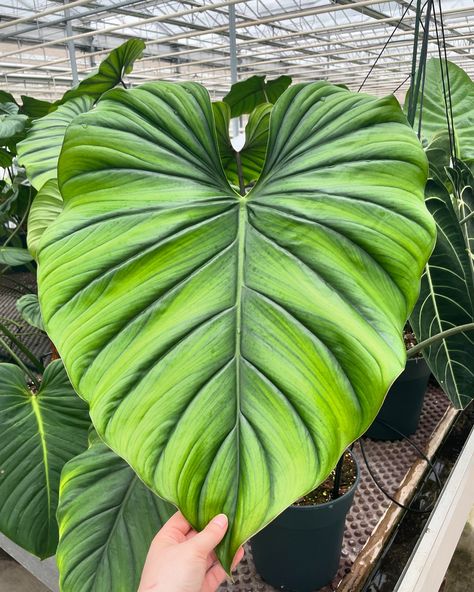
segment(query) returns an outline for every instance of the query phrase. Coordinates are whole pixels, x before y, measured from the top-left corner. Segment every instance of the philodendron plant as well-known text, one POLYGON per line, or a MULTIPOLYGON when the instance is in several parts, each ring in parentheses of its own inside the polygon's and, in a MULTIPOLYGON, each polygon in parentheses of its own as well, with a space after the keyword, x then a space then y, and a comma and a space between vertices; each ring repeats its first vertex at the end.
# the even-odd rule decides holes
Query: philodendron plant
MULTIPOLYGON (((409 320, 420 344, 409 352, 414 355, 420 348, 430 368, 454 406, 460 408, 467 406, 474 397, 474 166, 474 137, 473 133, 474 83, 463 70, 451 62, 432 59, 427 63, 424 91, 414 106, 414 128, 420 130, 430 165, 429 179, 425 191, 425 200, 438 228, 436 245, 423 273, 420 297, 409 320)), ((404 104, 410 104, 410 91, 404 104)))
MULTIPOLYGON (((93 423, 102 440, 131 466, 147 487, 179 507, 195 528, 201 529, 216 513, 227 513, 231 527, 216 553, 228 571, 237 548, 295 500, 318 485, 333 468, 346 446, 362 434, 373 420, 389 387, 406 364, 402 329, 418 297, 420 276, 434 244, 435 227, 422 198, 428 167, 425 154, 394 97, 378 99, 323 82, 290 86, 274 104, 269 121, 269 135, 263 167, 255 184, 229 182, 222 165, 213 110, 207 91, 199 84, 155 82, 130 90, 115 88, 104 95, 92 110, 75 118, 66 132, 58 167, 58 179, 64 207, 34 247, 39 263, 39 293, 45 328, 58 349, 75 390, 88 403, 93 423)), ((242 179, 238 161, 231 168, 242 179)))

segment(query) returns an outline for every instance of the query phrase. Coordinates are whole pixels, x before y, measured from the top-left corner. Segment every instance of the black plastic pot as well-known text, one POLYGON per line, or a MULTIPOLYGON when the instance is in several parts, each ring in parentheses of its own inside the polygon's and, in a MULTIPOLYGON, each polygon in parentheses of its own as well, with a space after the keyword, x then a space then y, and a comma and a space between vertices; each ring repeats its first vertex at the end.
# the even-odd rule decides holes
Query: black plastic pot
POLYGON ((359 480, 359 469, 355 460, 357 468, 357 478, 350 490, 334 501, 312 506, 291 506, 259 533, 252 538, 251 543, 254 561, 257 571, 265 581, 275 587, 294 592, 311 592, 329 584, 337 572, 340 560, 346 515, 350 509, 359 480))
POLYGON ((430 375, 430 370, 424 358, 415 358, 407 360, 405 369, 392 385, 376 418, 364 435, 377 440, 399 440, 403 438, 401 434, 409 436, 415 433, 418 427, 425 393, 430 375))

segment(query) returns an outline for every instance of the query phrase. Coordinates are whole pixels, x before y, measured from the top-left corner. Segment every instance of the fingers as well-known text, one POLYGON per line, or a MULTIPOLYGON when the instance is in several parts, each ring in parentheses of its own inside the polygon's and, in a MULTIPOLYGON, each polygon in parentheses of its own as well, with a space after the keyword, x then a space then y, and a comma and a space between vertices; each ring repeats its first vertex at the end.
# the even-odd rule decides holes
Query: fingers
POLYGON ((244 551, 243 547, 240 547, 236 553, 232 564, 232 570, 234 570, 238 565, 243 558, 244 556, 244 551))
POLYGON ((206 556, 212 551, 223 538, 228 528, 228 520, 225 514, 219 514, 213 518, 203 530, 191 539, 190 543, 206 556))
MULTIPOLYGON (((206 574, 205 583, 203 588, 204 592, 215 592, 222 582, 227 578, 227 574, 220 564, 216 561, 208 570, 206 574)), ((244 549, 240 547, 235 556, 232 566, 232 570, 236 568, 238 564, 242 559, 244 555, 244 549)))
POLYGON ((178 542, 183 542, 186 538, 186 537, 192 529, 192 527, 180 512, 178 511, 165 523, 157 535, 161 538, 172 540, 178 542))
POLYGON ((215 592, 220 585, 226 578, 227 575, 225 571, 219 563, 217 563, 209 569, 206 574, 203 590, 205 592, 215 592))

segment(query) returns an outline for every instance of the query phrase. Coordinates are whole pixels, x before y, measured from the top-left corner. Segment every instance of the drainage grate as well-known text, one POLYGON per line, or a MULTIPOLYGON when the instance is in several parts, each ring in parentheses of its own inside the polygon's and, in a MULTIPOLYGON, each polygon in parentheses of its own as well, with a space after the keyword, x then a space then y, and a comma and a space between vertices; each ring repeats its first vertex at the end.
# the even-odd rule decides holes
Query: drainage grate
MULTIPOLYGON (((331 585, 324 587, 321 592, 330 592, 337 589, 341 592, 358 592, 374 567, 376 561, 401 513, 400 509, 383 495, 372 480, 363 460, 357 443, 353 451, 358 460, 361 471, 360 481, 353 505, 347 517, 343 546, 339 570, 331 585)), ((406 504, 424 473, 426 468, 426 463, 419 460, 419 455, 407 441, 384 442, 367 439, 364 448, 372 470, 385 489, 400 502, 406 504)), ((455 418, 456 413, 439 387, 430 384, 426 393, 418 432, 410 438, 430 459, 455 418)), ((265 583, 256 572, 252 559, 250 547, 247 543, 245 557, 234 576, 234 583, 226 582, 220 588, 220 592, 275 592, 277 589, 265 583)))
MULTIPOLYGON (((32 274, 26 273, 21 273, 10 276, 1 276, 2 284, 0 284, 0 317, 5 324, 26 347, 32 351, 35 356, 41 359, 50 353, 50 345, 49 340, 45 334, 24 322, 21 317, 16 308, 16 301, 24 294, 31 292, 35 292, 35 282, 32 274), (22 326, 18 327, 5 323, 4 319, 10 319, 18 323, 22 323, 22 326), (20 286, 13 281, 21 282, 20 286)), ((31 363, 25 355, 19 351, 17 347, 6 337, 2 335, 2 337, 24 363, 31 367, 31 363)), ((11 357, 0 344, 0 362, 12 362, 11 357)))

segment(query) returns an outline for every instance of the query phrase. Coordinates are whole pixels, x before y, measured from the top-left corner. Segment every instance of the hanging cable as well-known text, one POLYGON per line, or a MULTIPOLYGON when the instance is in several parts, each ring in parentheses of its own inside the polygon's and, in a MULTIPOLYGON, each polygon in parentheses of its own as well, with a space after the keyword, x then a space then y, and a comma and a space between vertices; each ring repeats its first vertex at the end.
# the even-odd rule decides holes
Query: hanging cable
MULTIPOLYGON (((364 446, 362 437, 359 441, 360 449, 369 474, 376 485, 380 490, 389 500, 402 509, 418 514, 429 514, 433 509, 436 501, 432 503, 428 509, 422 510, 403 505, 391 495, 386 490, 381 484, 378 478, 374 473, 370 466, 364 446)), ((397 429, 382 420, 377 419, 377 421, 400 436, 410 444, 427 463, 430 469, 429 473, 433 473, 438 490, 442 491, 442 485, 438 474, 432 462, 416 444, 409 438, 397 429)))
MULTIPOLYGON (((426 64, 429 35, 429 27, 432 9, 434 0, 428 0, 426 4, 425 25, 424 23, 422 42, 419 61, 415 79, 412 83, 409 96, 409 102, 408 121, 413 128, 415 122, 418 105, 418 99, 420 95, 420 87, 424 85, 424 76, 426 64)), ((421 94, 421 102, 423 102, 423 97, 421 94)), ((412 64, 412 72, 413 70, 413 62, 412 64)))
POLYGON ((447 122, 451 159, 453 164, 457 157, 456 144, 454 125, 454 120, 452 106, 452 98, 446 47, 446 43, 444 26, 441 2, 442 1, 438 0, 441 33, 443 53, 441 51, 440 35, 439 35, 435 9, 434 8, 435 26, 440 64, 446 118, 447 122))
MULTIPOLYGON (((368 72, 360 86, 357 92, 360 92, 363 87, 368 79, 377 63, 399 27, 408 11, 411 7, 414 1, 415 0, 411 0, 408 6, 406 7, 399 20, 396 24, 394 28, 375 60, 371 66, 368 72)), ((419 4, 422 0, 418 0, 419 4)))

